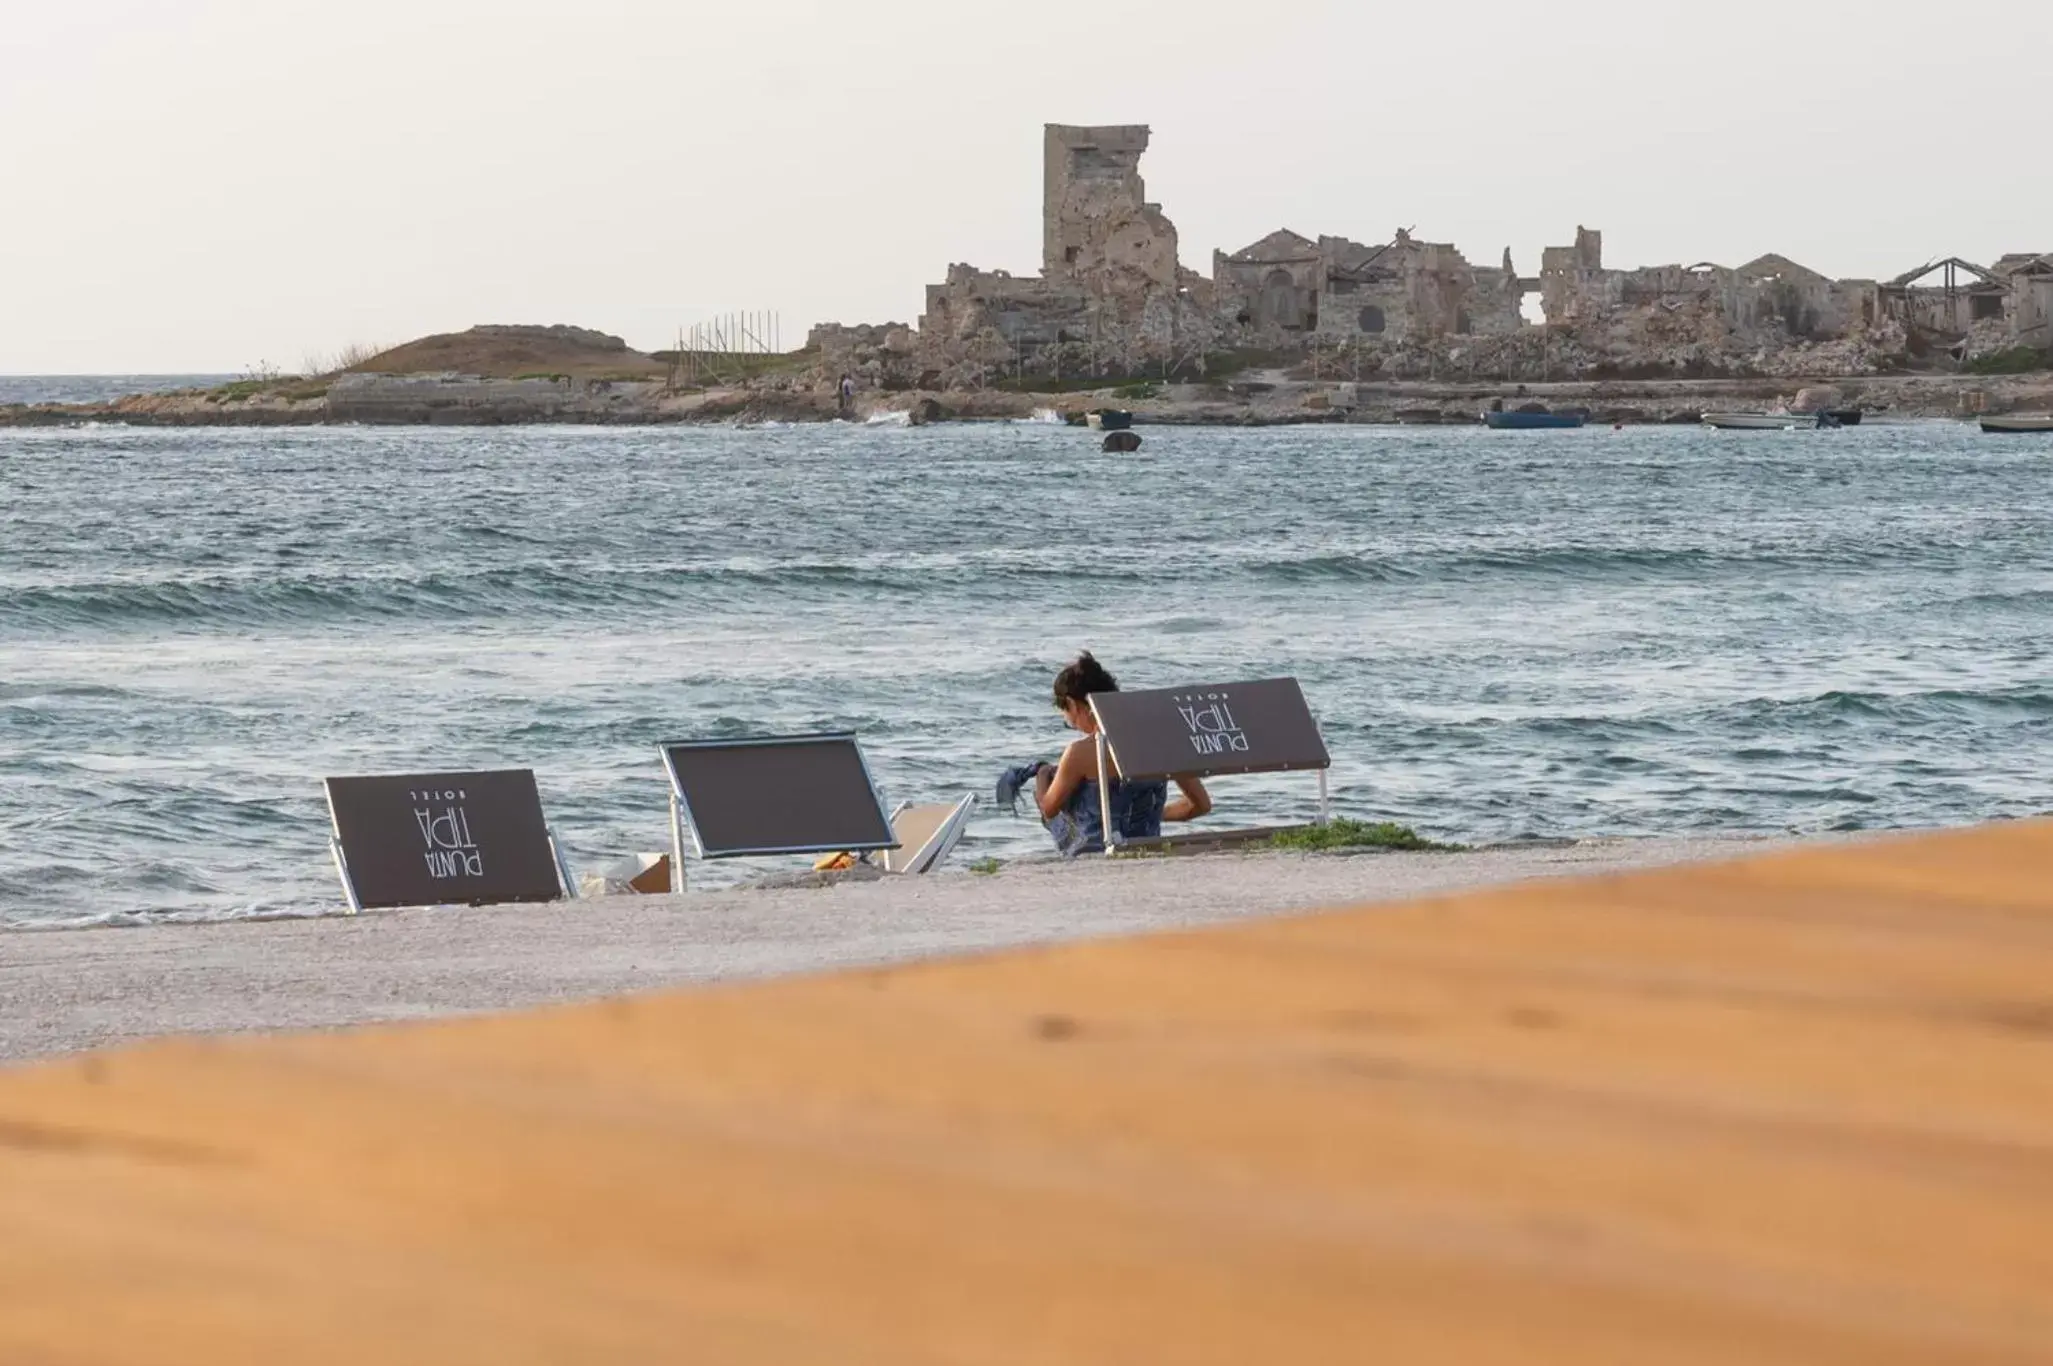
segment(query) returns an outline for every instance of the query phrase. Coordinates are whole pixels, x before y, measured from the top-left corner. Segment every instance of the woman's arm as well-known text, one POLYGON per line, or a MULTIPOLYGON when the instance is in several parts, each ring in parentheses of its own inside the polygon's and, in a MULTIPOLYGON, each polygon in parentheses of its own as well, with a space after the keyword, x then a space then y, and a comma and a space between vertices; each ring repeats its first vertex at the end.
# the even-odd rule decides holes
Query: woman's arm
POLYGON ((1165 821, 1188 821, 1204 816, 1212 810, 1212 802, 1208 792, 1199 778, 1192 776, 1177 776, 1173 780, 1183 795, 1166 804, 1162 815, 1165 821))
POLYGON ((1092 741, 1078 739, 1066 746, 1050 780, 1044 783, 1037 782, 1037 800, 1043 819, 1051 819, 1066 807, 1083 781, 1092 775, 1090 768, 1094 765, 1095 751, 1092 741))

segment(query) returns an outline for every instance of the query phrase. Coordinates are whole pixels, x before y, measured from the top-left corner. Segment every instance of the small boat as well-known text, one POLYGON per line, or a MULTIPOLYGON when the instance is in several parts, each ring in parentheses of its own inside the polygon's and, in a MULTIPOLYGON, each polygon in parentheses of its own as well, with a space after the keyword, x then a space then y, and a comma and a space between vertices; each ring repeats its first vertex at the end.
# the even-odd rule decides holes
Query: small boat
POLYGON ((1712 428, 1728 430, 1781 430, 1836 426, 1840 424, 1828 415, 1821 413, 1787 413, 1705 412, 1701 417, 1702 424, 1712 428))
POLYGON ((1107 431, 1119 431, 1131 429, 1133 423, 1133 415, 1129 410, 1099 409, 1086 413, 1086 422, 1089 429, 1107 431))
POLYGON ((1983 432, 1992 434, 2053 433, 2053 415, 2015 415, 2011 416, 1987 416, 1980 419, 1980 427, 1983 432))
POLYGON ((1585 423, 1585 413, 1579 412, 1488 411, 1482 414, 1483 423, 1489 428, 1501 430, 1565 429, 1582 427, 1585 423))

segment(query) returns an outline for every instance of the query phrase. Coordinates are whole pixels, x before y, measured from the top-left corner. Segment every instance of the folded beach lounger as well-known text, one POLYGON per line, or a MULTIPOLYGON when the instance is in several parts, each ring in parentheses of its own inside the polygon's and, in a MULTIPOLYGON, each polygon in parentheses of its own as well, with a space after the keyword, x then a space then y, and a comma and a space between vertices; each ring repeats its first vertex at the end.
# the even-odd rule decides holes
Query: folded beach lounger
POLYGON ((855 736, 849 733, 668 741, 660 747, 671 793, 673 891, 685 891, 687 851, 701 860, 773 855, 894 850, 899 846, 855 736))
POLYGON ((901 804, 892 812, 891 825, 900 847, 883 853, 882 865, 887 872, 913 874, 929 873, 943 862, 961 838, 977 798, 971 793, 952 803, 901 804))
POLYGON ((432 905, 543 902, 575 897, 576 883, 545 820, 533 771, 513 770, 332 777, 324 781, 333 832, 330 845, 350 910, 432 905))
MULTIPOLYGON (((1132 783, 1192 774, 1199 777, 1304 770, 1316 771, 1318 778, 1317 823, 1327 821, 1329 754, 1299 685, 1293 677, 1092 694, 1089 700, 1099 726, 1097 737, 1099 771, 1132 783)), ((1135 840, 1121 840, 1109 809, 1104 812, 1108 855, 1123 849, 1167 849, 1243 842, 1267 837, 1286 827, 1209 830, 1135 840)), ((1101 799, 1112 785, 1100 783, 1101 799)))

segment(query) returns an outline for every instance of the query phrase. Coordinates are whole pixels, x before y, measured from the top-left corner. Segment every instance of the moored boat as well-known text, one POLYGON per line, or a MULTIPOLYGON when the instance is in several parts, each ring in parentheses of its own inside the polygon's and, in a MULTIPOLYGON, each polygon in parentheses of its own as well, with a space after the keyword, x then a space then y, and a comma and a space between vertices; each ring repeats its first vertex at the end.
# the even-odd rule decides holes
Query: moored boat
POLYGON ((1086 414, 1086 423, 1091 430, 1114 431, 1129 430, 1133 424, 1133 416, 1130 411, 1110 409, 1095 409, 1086 414))
POLYGON ((1701 415, 1702 424, 1712 428, 1730 430, 1779 430, 1834 425, 1824 421, 1816 414, 1752 412, 1706 412, 1701 415))
POLYGON ((2039 433, 2053 433, 2053 415, 2012 415, 2008 416, 1986 416, 1980 419, 1980 426, 1983 433, 2002 434, 2039 433))
POLYGON ((1484 424, 1491 429, 1512 430, 1555 429, 1580 428, 1585 424, 1585 414, 1581 412, 1488 411, 1482 415, 1484 424))

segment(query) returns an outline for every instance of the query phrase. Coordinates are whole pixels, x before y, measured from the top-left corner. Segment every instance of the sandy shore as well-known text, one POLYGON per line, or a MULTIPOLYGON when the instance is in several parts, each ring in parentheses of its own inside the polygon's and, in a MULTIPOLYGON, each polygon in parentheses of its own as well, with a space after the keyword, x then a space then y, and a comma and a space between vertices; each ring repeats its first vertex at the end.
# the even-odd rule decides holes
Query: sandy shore
MULTIPOLYGON (((2051 819, 1435 897, 1158 934, 427 1024, 236 1039, 176 1040, 0 1071, 0 1363, 158 1366, 832 1362, 962 1366, 1402 1362, 1409 1366, 2028 1366, 2053 1342, 2053 1071, 2051 819)), ((1132 867, 1019 878, 1029 909, 1068 889, 1175 917, 1223 913, 1219 886, 1387 881, 1412 860, 1132 867)), ((882 918, 904 886, 810 901, 819 917, 882 918)), ((173 947, 228 939, 111 931, 50 942, 173 947)), ((1518 859, 1445 860, 1426 881, 1517 871, 1518 859)), ((768 898, 692 911, 746 930, 768 898)), ((1688 852, 1613 848, 1556 872, 1688 852)), ((396 951, 409 943, 387 918, 350 928, 396 951)), ((930 919, 970 888, 921 885, 930 919)), ((350 962, 306 954, 302 970, 347 978, 350 962)))
POLYGON ((703 981, 755 978, 1217 922, 1340 904, 1401 899, 1531 879, 1650 867, 1760 853, 1787 841, 1659 838, 1500 848, 1458 854, 1218 855, 1171 860, 1015 863, 988 877, 953 869, 937 876, 815 889, 743 890, 670 897, 614 897, 556 906, 417 910, 309 920, 9 933, 0 937, 0 1063, 170 1034, 323 1027, 514 1008, 703 981))

